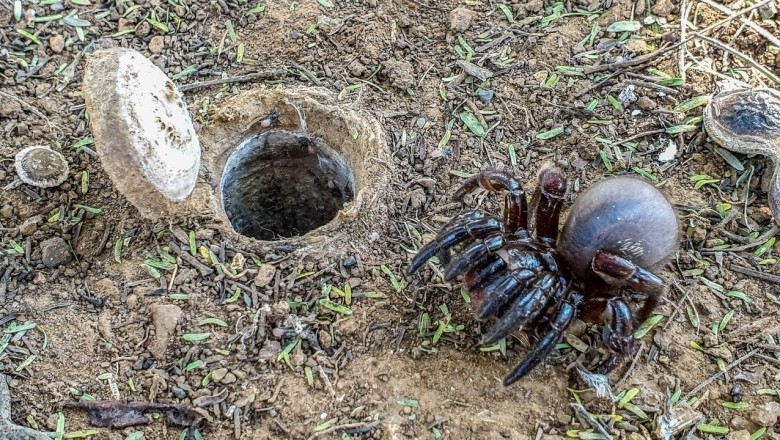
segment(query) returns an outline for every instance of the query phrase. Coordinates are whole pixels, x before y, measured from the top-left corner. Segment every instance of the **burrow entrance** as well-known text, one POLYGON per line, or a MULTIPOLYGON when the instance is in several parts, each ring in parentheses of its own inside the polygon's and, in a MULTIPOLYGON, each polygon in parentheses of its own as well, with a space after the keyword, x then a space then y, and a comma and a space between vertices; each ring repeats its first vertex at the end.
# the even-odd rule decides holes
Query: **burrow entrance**
POLYGON ((228 159, 222 177, 221 193, 224 210, 234 230, 243 235, 262 240, 275 240, 302 235, 330 222, 347 203, 353 200, 355 192, 355 179, 353 173, 345 159, 321 140, 305 135, 282 131, 272 131, 250 137, 242 142, 228 159))

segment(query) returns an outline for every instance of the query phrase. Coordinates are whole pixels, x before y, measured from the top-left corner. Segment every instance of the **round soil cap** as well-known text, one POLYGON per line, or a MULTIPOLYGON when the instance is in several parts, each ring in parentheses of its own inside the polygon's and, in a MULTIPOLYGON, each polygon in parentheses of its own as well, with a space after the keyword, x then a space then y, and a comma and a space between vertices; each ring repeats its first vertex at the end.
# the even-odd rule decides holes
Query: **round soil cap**
POLYGON ((167 217, 173 210, 173 205, 186 199, 194 189, 201 162, 200 144, 192 121, 181 93, 172 81, 158 67, 137 51, 118 48, 97 51, 91 55, 85 72, 83 88, 96 148, 102 164, 117 189, 147 218, 167 217))
POLYGON ((21 181, 29 185, 43 188, 60 186, 67 178, 69 173, 69 166, 64 156, 58 152, 43 146, 32 146, 19 151, 15 157, 15 169, 21 181))

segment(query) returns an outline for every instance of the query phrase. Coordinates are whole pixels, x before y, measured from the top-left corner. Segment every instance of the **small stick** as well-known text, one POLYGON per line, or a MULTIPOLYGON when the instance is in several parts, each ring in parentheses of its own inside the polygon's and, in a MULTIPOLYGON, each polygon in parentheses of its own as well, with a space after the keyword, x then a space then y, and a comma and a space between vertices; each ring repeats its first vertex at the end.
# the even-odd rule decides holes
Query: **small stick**
POLYGON ((739 358, 728 365, 723 370, 707 379, 684 396, 680 401, 684 402, 697 393, 707 387, 716 380, 725 374, 734 367, 740 364, 749 358, 758 353, 760 349, 756 348, 745 355, 739 358))
MULTIPOLYGON (((690 11, 686 0, 683 0, 681 4, 680 23, 680 39, 685 41, 686 37, 686 33, 688 18, 690 11)), ((686 45, 681 45, 679 51, 678 68, 680 77, 685 83, 686 76, 685 63, 685 59, 686 45)))
POLYGON ((615 384, 615 388, 619 388, 622 383, 629 377, 631 373, 635 368, 641 355, 645 348, 645 344, 646 343, 642 342, 637 350, 637 352, 632 361, 629 367, 619 381, 615 384))
MULTIPOLYGON (((760 35, 769 41, 772 45, 780 47, 780 40, 770 32, 765 29, 747 17, 740 17, 739 20, 760 35)), ((732 10, 711 0, 698 0, 710 7, 717 10, 722 13, 728 15, 734 12, 732 10)))
POLYGON ((174 252, 186 262, 194 267, 200 272, 203 277, 205 277, 213 273, 213 269, 209 268, 199 261, 194 257, 188 253, 182 250, 179 246, 172 242, 168 245, 174 252))
POLYGON ((301 65, 297 63, 292 63, 291 66, 299 70, 303 73, 317 86, 322 86, 322 83, 312 71, 301 65))
POLYGON ((179 86, 179 90, 183 92, 203 88, 219 85, 249 82, 266 79, 274 79, 285 76, 286 72, 283 70, 275 70, 271 71, 256 72, 229 78, 224 78, 181 85, 179 86))
POLYGON ((668 95, 676 95, 680 92, 672 88, 660 85, 645 81, 628 79, 624 82, 627 84, 631 84, 640 87, 658 90, 668 95))
POLYGON ((704 253, 723 252, 734 252, 747 251, 759 247, 764 244, 772 237, 776 235, 780 230, 777 226, 772 226, 771 228, 750 243, 740 246, 730 248, 720 249, 716 249, 710 248, 700 249, 700 252, 704 253))
POLYGON ((599 433, 603 435, 608 440, 612 440, 612 436, 607 432, 603 425, 596 420, 591 415, 582 405, 575 403, 571 403, 570 406, 590 425, 599 433))
MULTIPOLYGON (((632 67, 644 64, 660 56, 665 55, 671 51, 675 50, 693 40, 699 37, 695 34, 675 44, 659 50, 655 52, 637 57, 627 61, 601 65, 585 68, 584 73, 589 74, 595 73, 607 70, 614 70, 622 68, 632 67)), ((776 0, 765 0, 740 11, 701 30, 697 35, 706 35, 711 31, 751 11, 759 8, 776 0)))
POLYGON ((379 422, 375 421, 376 422, 367 423, 363 422, 338 425, 329 428, 315 433, 307 439, 311 440, 317 437, 335 432, 340 430, 344 431, 354 429, 364 429, 373 428, 377 426, 379 422))
POLYGON ((622 139, 616 142, 615 141, 615 145, 619 145, 637 139, 647 136, 664 133, 667 129, 654 129, 656 130, 651 130, 643 132, 638 133, 627 138, 622 139))
POLYGON ((740 266, 732 265, 728 267, 729 270, 746 275, 769 282, 776 283, 780 283, 780 276, 769 274, 752 269, 740 266))
POLYGON ((755 61, 749 56, 737 50, 732 48, 726 44, 714 39, 698 33, 694 33, 693 35, 718 47, 744 60, 753 67, 775 83, 780 85, 780 77, 779 77, 763 66, 755 61))

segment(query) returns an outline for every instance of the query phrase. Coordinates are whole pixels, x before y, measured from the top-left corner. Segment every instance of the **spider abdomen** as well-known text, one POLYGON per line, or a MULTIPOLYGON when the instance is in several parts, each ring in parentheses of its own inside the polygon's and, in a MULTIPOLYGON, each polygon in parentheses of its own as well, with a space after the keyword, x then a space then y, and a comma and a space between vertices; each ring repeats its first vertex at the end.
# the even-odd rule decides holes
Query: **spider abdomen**
POLYGON ((655 187, 640 179, 629 177, 616 177, 598 183, 580 195, 574 203, 557 243, 557 250, 575 276, 583 277, 588 274, 591 262, 598 251, 606 251, 622 257, 639 266, 653 267, 667 259, 676 248, 678 239, 678 223, 673 209, 667 200, 655 187))

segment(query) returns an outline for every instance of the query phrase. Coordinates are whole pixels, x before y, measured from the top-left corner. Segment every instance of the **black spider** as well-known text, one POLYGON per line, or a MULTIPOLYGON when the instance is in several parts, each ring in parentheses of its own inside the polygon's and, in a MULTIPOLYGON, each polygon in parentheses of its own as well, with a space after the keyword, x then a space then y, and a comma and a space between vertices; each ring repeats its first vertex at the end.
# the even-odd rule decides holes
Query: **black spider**
POLYGON ((575 318, 591 323, 610 322, 603 330, 603 341, 613 354, 599 368, 599 372, 607 373, 620 364, 623 358, 633 353, 635 324, 631 310, 617 290, 625 285, 647 295, 636 322, 647 320, 665 290, 663 281, 648 270, 661 264, 677 249, 679 227, 676 216, 670 204, 655 187, 638 178, 614 177, 598 183, 577 198, 560 233, 558 229, 560 213, 566 189, 566 180, 557 169, 547 168, 540 173, 538 186, 528 208, 525 194, 519 182, 510 172, 490 169, 468 179, 453 195, 453 200, 459 200, 479 187, 492 192, 506 192, 503 220, 482 211, 468 212, 457 217, 442 229, 434 239, 420 250, 409 266, 409 274, 415 273, 433 256, 440 255, 447 263, 444 269, 445 281, 462 275, 465 288, 471 292, 473 306, 479 320, 493 316, 499 318, 483 337, 482 344, 490 345, 522 328, 536 330, 541 335, 522 362, 503 380, 507 387, 526 375, 546 357, 575 318), (461 251, 449 261, 448 251, 460 245, 461 251))

